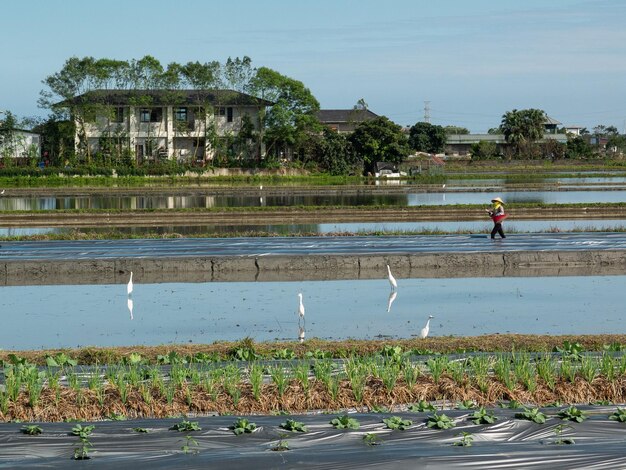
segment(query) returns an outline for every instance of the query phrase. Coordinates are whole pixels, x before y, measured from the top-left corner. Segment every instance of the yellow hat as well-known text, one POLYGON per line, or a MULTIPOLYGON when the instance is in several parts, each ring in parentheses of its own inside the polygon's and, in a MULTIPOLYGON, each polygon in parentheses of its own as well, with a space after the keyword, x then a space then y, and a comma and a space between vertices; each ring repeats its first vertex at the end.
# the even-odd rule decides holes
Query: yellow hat
POLYGON ((504 204, 504 203, 500 197, 497 197, 493 199, 492 198, 491 202, 498 202, 502 204, 504 204))

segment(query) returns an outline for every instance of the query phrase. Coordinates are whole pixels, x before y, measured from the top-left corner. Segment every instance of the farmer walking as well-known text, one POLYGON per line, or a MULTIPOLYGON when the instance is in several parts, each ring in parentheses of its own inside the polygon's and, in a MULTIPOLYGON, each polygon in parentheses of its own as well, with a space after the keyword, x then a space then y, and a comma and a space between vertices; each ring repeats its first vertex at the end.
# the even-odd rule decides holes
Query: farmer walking
POLYGON ((502 222, 507 216, 504 209, 504 203, 500 197, 496 197, 490 201, 494 204, 491 209, 485 209, 493 221, 495 226, 491 232, 491 239, 495 239, 495 236, 497 232, 502 239, 506 238, 502 228, 502 222))

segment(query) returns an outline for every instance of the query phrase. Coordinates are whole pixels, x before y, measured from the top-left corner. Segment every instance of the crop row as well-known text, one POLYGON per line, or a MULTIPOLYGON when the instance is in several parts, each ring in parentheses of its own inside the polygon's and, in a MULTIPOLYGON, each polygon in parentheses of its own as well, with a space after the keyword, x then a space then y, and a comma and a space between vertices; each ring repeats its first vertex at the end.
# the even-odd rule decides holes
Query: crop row
POLYGON ((194 364, 176 363, 165 366, 134 363, 89 368, 67 364, 39 368, 23 360, 4 367, 4 383, 0 390, 0 420, 60 421, 67 419, 99 419, 118 414, 134 417, 161 417, 189 413, 267 413, 279 411, 300 412, 316 409, 374 408, 383 406, 404 405, 418 401, 473 401, 482 405, 492 404, 500 400, 515 400, 525 403, 543 404, 557 402, 576 404, 600 401, 622 403, 626 397, 626 354, 606 352, 596 356, 582 355, 575 350, 565 351, 560 355, 519 353, 455 358, 443 355, 417 360, 393 348, 386 348, 377 356, 353 357, 340 361, 329 358, 266 362, 259 361, 194 364))

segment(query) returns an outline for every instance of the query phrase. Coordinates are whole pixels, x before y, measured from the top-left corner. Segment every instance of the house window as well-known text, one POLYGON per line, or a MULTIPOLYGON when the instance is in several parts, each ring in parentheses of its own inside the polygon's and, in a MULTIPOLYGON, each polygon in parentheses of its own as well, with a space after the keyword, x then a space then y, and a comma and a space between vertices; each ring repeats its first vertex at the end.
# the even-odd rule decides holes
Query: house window
POLYGON ((144 123, 150 122, 154 123, 155 122, 161 122, 162 118, 162 108, 142 108, 140 111, 140 122, 146 122, 144 123))
POLYGON ((233 109, 232 107, 228 107, 227 110, 227 122, 233 122, 233 109))
POLYGON ((122 107, 114 107, 113 110, 112 122, 116 123, 120 123, 124 122, 124 108, 122 107))
POLYGON ((188 116, 188 109, 185 107, 179 107, 181 108, 176 108, 174 113, 175 117, 175 120, 181 122, 187 122, 188 116))
POLYGON ((214 111, 215 116, 225 116, 226 114, 226 108, 224 107, 216 107, 214 111))

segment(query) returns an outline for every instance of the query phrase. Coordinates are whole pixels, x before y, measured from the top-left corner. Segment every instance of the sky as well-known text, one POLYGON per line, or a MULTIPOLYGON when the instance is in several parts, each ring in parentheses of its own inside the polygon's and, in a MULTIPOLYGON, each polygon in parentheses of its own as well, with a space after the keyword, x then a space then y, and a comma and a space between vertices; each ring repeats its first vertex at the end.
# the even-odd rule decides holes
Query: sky
POLYGON ((371 111, 406 127, 429 118, 431 124, 463 126, 476 134, 498 126, 504 113, 514 109, 539 108, 566 126, 577 125, 591 129, 599 124, 615 126, 626 133, 626 1, 622 0, 279 0, 106 0, 3 0, 0 21, 0 110, 8 110, 20 117, 45 116, 49 113, 36 104, 45 78, 61 70, 66 60, 73 56, 130 60, 152 55, 162 63, 198 61, 203 62, 249 56, 256 67, 266 66, 305 84, 320 103, 321 109, 350 109, 363 98, 371 111))

